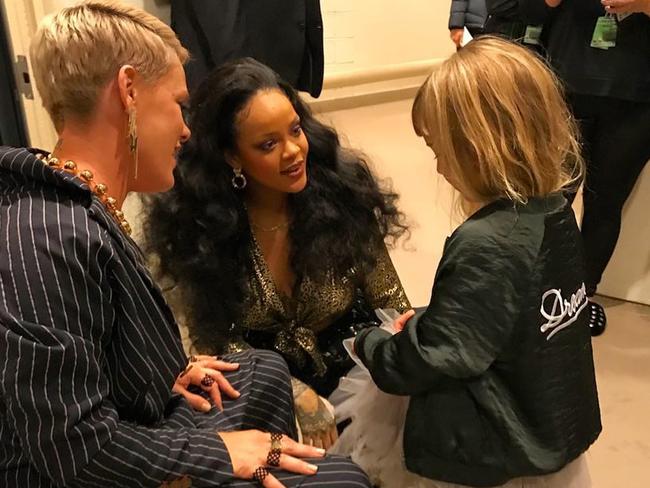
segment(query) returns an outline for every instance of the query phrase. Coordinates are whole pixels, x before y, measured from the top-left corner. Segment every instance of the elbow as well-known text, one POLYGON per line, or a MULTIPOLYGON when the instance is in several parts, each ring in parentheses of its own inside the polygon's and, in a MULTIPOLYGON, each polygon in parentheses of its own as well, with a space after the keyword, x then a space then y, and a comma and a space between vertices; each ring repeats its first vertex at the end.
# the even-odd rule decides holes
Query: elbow
POLYGON ((410 395, 406 383, 402 381, 392 381, 386 378, 373 377, 373 380, 379 389, 383 392, 388 394, 402 396, 406 396, 410 395))

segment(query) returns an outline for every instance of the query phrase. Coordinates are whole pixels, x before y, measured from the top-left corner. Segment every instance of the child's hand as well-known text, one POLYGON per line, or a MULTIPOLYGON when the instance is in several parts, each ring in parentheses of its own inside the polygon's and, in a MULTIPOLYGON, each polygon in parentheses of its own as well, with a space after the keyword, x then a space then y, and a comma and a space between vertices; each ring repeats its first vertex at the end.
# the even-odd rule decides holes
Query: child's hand
POLYGON ((393 326, 393 327, 396 331, 397 332, 401 332, 404 328, 408 321, 415 315, 415 311, 413 310, 409 310, 394 321, 393 326))

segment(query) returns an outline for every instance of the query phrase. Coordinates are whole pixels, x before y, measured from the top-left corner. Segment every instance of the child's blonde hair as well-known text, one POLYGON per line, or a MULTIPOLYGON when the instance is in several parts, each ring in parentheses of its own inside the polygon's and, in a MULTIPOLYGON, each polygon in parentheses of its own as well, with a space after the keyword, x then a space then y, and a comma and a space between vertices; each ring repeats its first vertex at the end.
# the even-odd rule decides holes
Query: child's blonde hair
POLYGON ((419 90, 412 109, 412 120, 416 133, 425 139, 454 180, 462 194, 469 199, 483 202, 506 197, 518 202, 579 185, 583 174, 583 161, 580 154, 576 125, 566 105, 558 80, 539 57, 519 45, 494 37, 487 36, 476 39, 453 55, 432 73, 419 90))
POLYGON ((36 85, 45 107, 58 129, 67 113, 84 117, 93 111, 98 98, 100 90, 119 70, 123 65, 131 65, 147 80, 153 81, 165 74, 176 58, 184 65, 188 57, 188 53, 169 26, 145 11, 116 1, 102 0, 92 0, 64 9, 43 19, 33 39, 30 51, 36 85))

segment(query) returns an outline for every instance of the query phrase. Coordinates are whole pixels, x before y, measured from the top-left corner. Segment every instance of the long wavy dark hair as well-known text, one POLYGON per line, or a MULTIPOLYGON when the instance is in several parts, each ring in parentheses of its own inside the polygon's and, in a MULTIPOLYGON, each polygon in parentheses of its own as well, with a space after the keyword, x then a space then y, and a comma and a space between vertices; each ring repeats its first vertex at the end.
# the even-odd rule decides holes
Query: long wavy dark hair
POLYGON ((289 195, 290 225, 290 263, 296 276, 308 276, 317 283, 330 271, 336 277, 348 276, 352 268, 364 274, 376 264, 376 248, 384 244, 386 238, 394 240, 408 230, 396 206, 397 194, 382 187, 372 173, 363 155, 342 147, 336 131, 317 120, 295 90, 268 67, 250 58, 227 63, 214 70, 193 94, 188 112, 192 136, 181 152, 175 172, 175 185, 170 192, 145 197, 144 250, 159 257, 159 274, 180 287, 190 318, 190 336, 197 348, 204 351, 218 352, 227 341, 229 329, 242 315, 251 265, 252 237, 242 191, 235 190, 232 185, 232 170, 226 161, 226 154, 236 152, 237 117, 256 93, 266 90, 279 90, 287 96, 299 117, 309 144, 307 163, 308 183, 304 191, 289 195))

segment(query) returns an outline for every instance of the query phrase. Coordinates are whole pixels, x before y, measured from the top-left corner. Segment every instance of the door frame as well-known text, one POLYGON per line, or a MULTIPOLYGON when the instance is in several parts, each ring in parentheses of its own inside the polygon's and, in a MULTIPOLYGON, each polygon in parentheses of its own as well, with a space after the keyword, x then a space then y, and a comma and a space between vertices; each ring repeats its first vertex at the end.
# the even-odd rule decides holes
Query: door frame
MULTIPOLYGON (((3 13, 6 20, 9 54, 12 61, 12 72, 19 55, 27 59, 27 70, 26 79, 30 82, 33 93, 33 99, 27 99, 24 95, 20 95, 19 102, 23 111, 26 136, 28 145, 46 150, 53 148, 57 138, 56 132, 47 112, 43 107, 42 100, 35 87, 33 81, 31 62, 29 58, 29 47, 33 34, 37 27, 37 20, 45 16, 46 10, 42 0, 10 0, 2 3, 3 13)), ((23 73, 17 74, 24 78, 23 73)))

